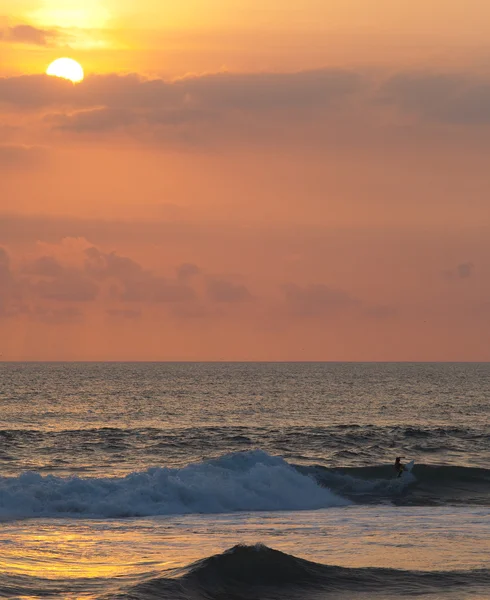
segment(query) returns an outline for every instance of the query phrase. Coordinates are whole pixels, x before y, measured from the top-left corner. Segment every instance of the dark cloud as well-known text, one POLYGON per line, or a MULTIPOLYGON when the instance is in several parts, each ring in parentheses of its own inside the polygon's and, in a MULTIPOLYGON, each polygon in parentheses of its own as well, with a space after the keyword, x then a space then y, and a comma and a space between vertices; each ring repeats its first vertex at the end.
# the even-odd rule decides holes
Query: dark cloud
POLYGON ((50 306, 49 302, 68 304, 92 303, 101 298, 115 305, 105 309, 106 314, 113 318, 135 319, 141 316, 141 305, 167 305, 169 313, 178 318, 211 318, 223 316, 222 308, 226 305, 240 303, 251 299, 252 295, 245 286, 222 278, 194 279, 203 272, 196 264, 185 263, 176 268, 174 277, 165 277, 145 268, 129 257, 120 255, 115 252, 105 252, 94 246, 80 252, 80 266, 67 266, 54 256, 44 255, 23 265, 16 273, 12 273, 8 253, 0 248, 0 298, 4 305, 11 297, 5 290, 12 290, 21 283, 20 301, 35 303, 42 307, 42 314, 35 310, 36 318, 53 321, 67 319, 69 315, 58 314, 59 308, 50 306))
POLYGON ((143 267, 130 258, 121 256, 114 252, 108 253, 104 253, 94 247, 90 247, 85 252, 86 257, 85 268, 88 273, 102 279, 109 278, 117 278, 122 281, 133 280, 141 280, 147 276, 143 267))
POLYGON ((37 296, 43 299, 59 302, 89 302, 93 301, 97 298, 99 291, 99 286, 91 277, 79 269, 72 267, 65 267, 53 256, 44 255, 35 260, 23 265, 22 272, 35 278, 31 283, 31 288, 37 296))
POLYGON ((0 82, 0 103, 19 109, 46 108, 55 106, 83 110, 79 113, 59 115, 52 121, 54 128, 77 131, 105 131, 128 125, 140 120, 155 125, 177 126, 191 122, 211 121, 221 114, 232 112, 256 113, 261 112, 273 113, 280 110, 309 112, 313 109, 327 109, 362 88, 363 82, 359 74, 347 71, 325 69, 325 70, 290 73, 235 74, 227 73, 186 78, 175 81, 150 80, 134 75, 107 75, 91 76, 75 87, 70 82, 42 75, 2 78, 0 82))
POLYGON ((30 110, 48 107, 72 107, 77 105, 78 98, 77 93, 77 87, 70 81, 57 77, 51 77, 43 74, 41 75, 25 75, 14 77, 8 77, 0 78, 0 105, 8 106, 20 110, 30 110))
MULTIPOLYGON (((362 77, 349 71, 323 70, 319 71, 293 73, 235 74, 227 73, 188 78, 171 82, 160 80, 146 80, 133 75, 91 77, 75 88, 76 96, 71 96, 73 110, 47 116, 45 120, 53 130, 78 134, 102 134, 112 131, 122 131, 143 141, 185 147, 201 147, 223 137, 253 138, 254 126, 260 130, 256 133, 264 133, 264 120, 268 120, 266 128, 274 127, 273 123, 284 119, 313 121, 316 114, 329 114, 344 106, 346 100, 362 88, 362 77)), ((278 130, 284 135, 285 131, 281 125, 278 130)))
POLYGON ((358 73, 334 69, 319 70, 290 73, 259 73, 243 74, 223 73, 183 79, 174 84, 183 91, 183 96, 190 105, 221 110, 228 109, 246 111, 293 109, 303 108, 307 110, 330 105, 336 101, 362 88, 363 84, 362 78, 358 73))
POLYGON ((444 278, 451 280, 457 279, 464 280, 471 278, 473 276, 475 267, 473 263, 468 261, 458 264, 455 268, 446 270, 442 272, 444 278))
POLYGON ((222 279, 213 279, 207 282, 207 292, 209 297, 213 302, 220 303, 226 303, 228 304, 239 303, 250 300, 252 296, 248 289, 243 285, 237 284, 233 282, 222 279))
MULTIPOLYGON (((3 307, 12 298, 12 292, 19 288, 26 300, 45 301, 42 305, 43 315, 36 314, 46 320, 55 320, 64 316, 44 304, 49 301, 57 303, 86 303, 95 302, 100 296, 121 303, 145 303, 179 305, 191 304, 198 301, 198 295, 195 289, 188 285, 185 278, 165 278, 146 269, 129 257, 121 256, 114 252, 105 253, 95 247, 91 247, 82 252, 80 258, 85 258, 80 267, 63 265, 55 256, 44 255, 23 265, 17 273, 12 272, 8 253, 0 247, 0 299, 3 307)), ((142 312, 138 309, 128 309, 119 307, 106 309, 108 316, 124 318, 137 318, 142 312)), ((190 275, 198 270, 196 266, 186 265, 186 269, 181 270, 190 275)))
POLYGON ((57 31, 38 28, 25 24, 21 24, 13 27, 8 27, 0 30, 0 40, 1 40, 13 43, 18 43, 42 46, 46 46, 57 39, 58 35, 57 31))
POLYGON ((19 283, 16 279, 15 275, 12 269, 10 255, 4 248, 0 247, 0 317, 3 318, 13 317, 26 312, 27 308, 23 302, 19 283))
POLYGON ((45 118, 47 122, 51 123, 54 129, 61 131, 69 131, 77 133, 102 133, 128 127, 140 120, 139 116, 135 113, 127 109, 102 108, 98 109, 82 111, 72 115, 60 114, 45 118))
POLYGON ((6 288, 10 283, 12 279, 10 268, 10 257, 8 253, 4 248, 0 247, 0 291, 6 288))
POLYGON ((490 79, 462 74, 412 73, 397 74, 383 84, 380 91, 380 98, 384 101, 396 105, 401 109, 414 113, 429 120, 458 124, 485 124, 490 123, 490 79))
POLYGON ((457 270, 458 277, 462 279, 466 279, 472 276, 474 268, 474 267, 473 263, 469 262, 465 262, 458 265, 456 270, 457 270))
POLYGON ((345 291, 333 288, 323 284, 311 284, 303 287, 293 283, 289 283, 282 286, 282 290, 289 309, 295 316, 308 317, 328 316, 358 305, 360 302, 345 291))
POLYGON ((23 269, 24 272, 31 275, 35 275, 45 277, 56 277, 60 276, 64 273, 64 269, 57 259, 51 256, 43 256, 25 265, 23 269))
POLYGON ((191 147, 234 136, 241 140, 270 139, 296 131, 304 132, 304 124, 314 125, 317 136, 322 139, 334 137, 340 122, 344 123, 344 134, 358 135, 364 124, 367 128, 377 118, 379 107, 389 106, 434 123, 459 124, 490 124, 490 77, 465 74, 424 73, 411 71, 401 72, 387 79, 378 74, 366 75, 347 70, 324 69, 291 73, 222 73, 188 77, 172 81, 160 79, 146 79, 137 75, 91 75, 78 85, 61 79, 39 75, 0 78, 0 105, 16 111, 40 109, 54 111, 44 118, 47 126, 56 131, 76 134, 101 135, 114 131, 123 131, 142 140, 191 147), (347 130, 354 117, 356 126, 347 130))
POLYGON ((178 279, 182 279, 185 280, 198 275, 201 273, 201 269, 195 264, 184 263, 178 267, 177 271, 177 275, 178 279))
POLYGON ((49 279, 39 281, 33 286, 40 298, 62 302, 92 302, 97 298, 99 291, 99 287, 95 282, 76 270, 71 271, 65 271, 58 275, 49 279))
POLYGON ((118 284, 112 287, 114 297, 126 302, 173 303, 190 301, 194 299, 196 294, 192 288, 180 281, 165 278, 154 274, 128 257, 119 256, 115 252, 109 253, 104 253, 95 248, 90 248, 85 251, 87 258, 85 268, 87 273, 101 279, 109 279, 116 280, 118 284))

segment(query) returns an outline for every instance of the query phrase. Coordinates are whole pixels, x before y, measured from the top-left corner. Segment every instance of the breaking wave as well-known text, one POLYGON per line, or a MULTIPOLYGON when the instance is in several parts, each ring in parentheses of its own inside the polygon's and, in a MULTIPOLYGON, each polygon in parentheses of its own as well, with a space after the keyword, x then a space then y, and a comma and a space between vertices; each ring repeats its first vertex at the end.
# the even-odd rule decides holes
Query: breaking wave
POLYGON ((183 468, 151 468, 143 472, 136 472, 121 478, 65 478, 28 472, 17 477, 0 478, 0 518, 64 517, 120 518, 195 513, 224 513, 238 511, 309 510, 349 504, 348 500, 332 492, 307 474, 300 472, 280 457, 272 457, 261 450, 227 455, 215 460, 189 465, 183 468))

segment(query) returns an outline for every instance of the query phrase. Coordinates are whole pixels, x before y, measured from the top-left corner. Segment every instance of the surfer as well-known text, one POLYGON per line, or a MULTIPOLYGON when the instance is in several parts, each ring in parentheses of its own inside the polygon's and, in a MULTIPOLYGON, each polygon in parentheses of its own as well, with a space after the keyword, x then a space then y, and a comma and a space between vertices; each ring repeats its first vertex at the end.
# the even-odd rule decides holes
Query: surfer
POLYGON ((405 465, 400 462, 403 457, 396 457, 395 463, 394 466, 395 469, 398 473, 397 477, 401 477, 401 476, 405 469, 405 465))

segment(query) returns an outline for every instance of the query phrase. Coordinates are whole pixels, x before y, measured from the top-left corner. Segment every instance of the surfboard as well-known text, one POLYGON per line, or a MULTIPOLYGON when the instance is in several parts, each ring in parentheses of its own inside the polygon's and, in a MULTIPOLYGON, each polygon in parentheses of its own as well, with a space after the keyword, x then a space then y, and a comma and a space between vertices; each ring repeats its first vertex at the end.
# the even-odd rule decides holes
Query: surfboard
POLYGON ((404 471, 412 472, 411 471, 414 465, 415 460, 413 460, 404 465, 404 471))

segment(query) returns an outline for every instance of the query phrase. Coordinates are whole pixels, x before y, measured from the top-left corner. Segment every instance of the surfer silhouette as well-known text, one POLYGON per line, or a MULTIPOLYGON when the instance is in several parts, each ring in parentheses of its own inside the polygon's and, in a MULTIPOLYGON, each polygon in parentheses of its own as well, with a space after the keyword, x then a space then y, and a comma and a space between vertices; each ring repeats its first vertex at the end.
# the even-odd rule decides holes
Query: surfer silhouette
POLYGON ((398 474, 397 477, 401 477, 401 476, 405 469, 405 465, 400 462, 403 457, 396 457, 394 467, 398 474))

